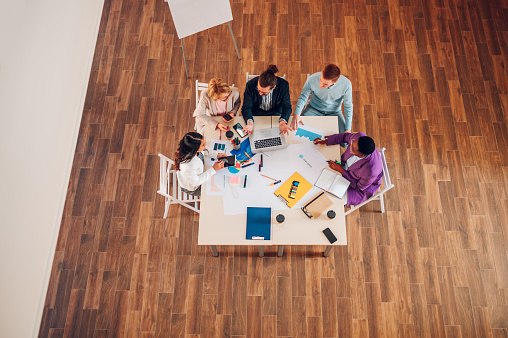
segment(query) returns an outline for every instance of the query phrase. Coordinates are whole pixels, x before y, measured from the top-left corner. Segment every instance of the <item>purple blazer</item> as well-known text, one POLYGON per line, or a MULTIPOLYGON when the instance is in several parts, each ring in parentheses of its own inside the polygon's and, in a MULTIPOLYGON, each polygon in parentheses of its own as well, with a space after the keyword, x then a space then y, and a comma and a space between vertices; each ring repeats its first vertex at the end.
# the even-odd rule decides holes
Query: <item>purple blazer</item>
MULTIPOLYGON (((341 175, 346 179, 351 182, 347 192, 347 205, 357 205, 363 202, 372 196, 377 191, 381 184, 383 171, 381 157, 377 147, 372 154, 366 156, 355 163, 346 171, 341 175)), ((327 145, 334 145, 343 143, 347 143, 348 147, 341 157, 341 163, 345 163, 352 155, 350 151, 350 146, 353 140, 366 135, 360 132, 358 133, 343 133, 326 136, 327 145)))

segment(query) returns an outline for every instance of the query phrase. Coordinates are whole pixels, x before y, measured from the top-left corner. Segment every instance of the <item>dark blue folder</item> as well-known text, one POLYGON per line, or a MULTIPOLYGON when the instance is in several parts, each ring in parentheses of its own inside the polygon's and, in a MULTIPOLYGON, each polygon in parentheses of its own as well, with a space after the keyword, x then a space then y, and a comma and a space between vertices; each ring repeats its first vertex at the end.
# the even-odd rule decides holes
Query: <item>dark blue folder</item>
POLYGON ((246 239, 253 239, 253 237, 262 237, 266 240, 271 240, 271 208, 255 207, 247 207, 247 218, 246 235, 246 239))

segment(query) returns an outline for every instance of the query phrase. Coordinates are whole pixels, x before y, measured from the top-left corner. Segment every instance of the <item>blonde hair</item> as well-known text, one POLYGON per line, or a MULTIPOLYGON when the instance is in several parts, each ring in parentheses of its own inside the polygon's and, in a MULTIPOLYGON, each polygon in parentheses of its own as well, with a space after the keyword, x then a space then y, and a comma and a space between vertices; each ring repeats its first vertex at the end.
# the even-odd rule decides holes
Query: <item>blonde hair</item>
POLYGON ((219 99, 220 94, 227 93, 227 94, 231 93, 231 90, 228 84, 221 79, 219 78, 215 78, 211 79, 208 85, 208 93, 209 97, 213 100, 215 100, 219 99))

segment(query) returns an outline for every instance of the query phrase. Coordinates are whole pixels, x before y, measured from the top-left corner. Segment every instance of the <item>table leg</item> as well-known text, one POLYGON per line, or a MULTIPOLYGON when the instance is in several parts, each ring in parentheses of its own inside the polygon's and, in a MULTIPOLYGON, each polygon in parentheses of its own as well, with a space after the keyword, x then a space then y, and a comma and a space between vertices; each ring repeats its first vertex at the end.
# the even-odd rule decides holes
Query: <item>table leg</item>
POLYGON ((331 245, 327 247, 323 255, 324 257, 328 257, 329 256, 331 251, 333 247, 332 245, 331 245))
POLYGON ((210 248, 212 252, 212 254, 214 257, 218 257, 219 255, 217 248, 215 245, 210 245, 210 248))
POLYGON ((186 59, 184 46, 183 39, 181 39, 182 49, 183 53, 184 65, 185 65, 186 77, 189 78, 189 75, 187 65, 186 59))
POLYGON ((279 245, 278 248, 277 256, 280 257, 282 257, 284 252, 284 247, 283 245, 279 245))
POLYGON ((264 246, 260 245, 262 246, 259 246, 259 257, 264 257, 264 246))

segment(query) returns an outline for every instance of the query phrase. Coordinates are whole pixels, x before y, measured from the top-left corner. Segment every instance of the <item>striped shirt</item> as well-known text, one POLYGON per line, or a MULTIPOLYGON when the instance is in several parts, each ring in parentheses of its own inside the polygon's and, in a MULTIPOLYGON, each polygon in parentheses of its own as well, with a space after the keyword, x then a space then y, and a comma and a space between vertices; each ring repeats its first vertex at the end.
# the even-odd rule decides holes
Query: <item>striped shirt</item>
POLYGON ((273 94, 273 89, 271 92, 266 95, 262 97, 262 101, 260 107, 258 108, 265 110, 265 111, 269 111, 272 107, 273 105, 272 100, 273 94))

